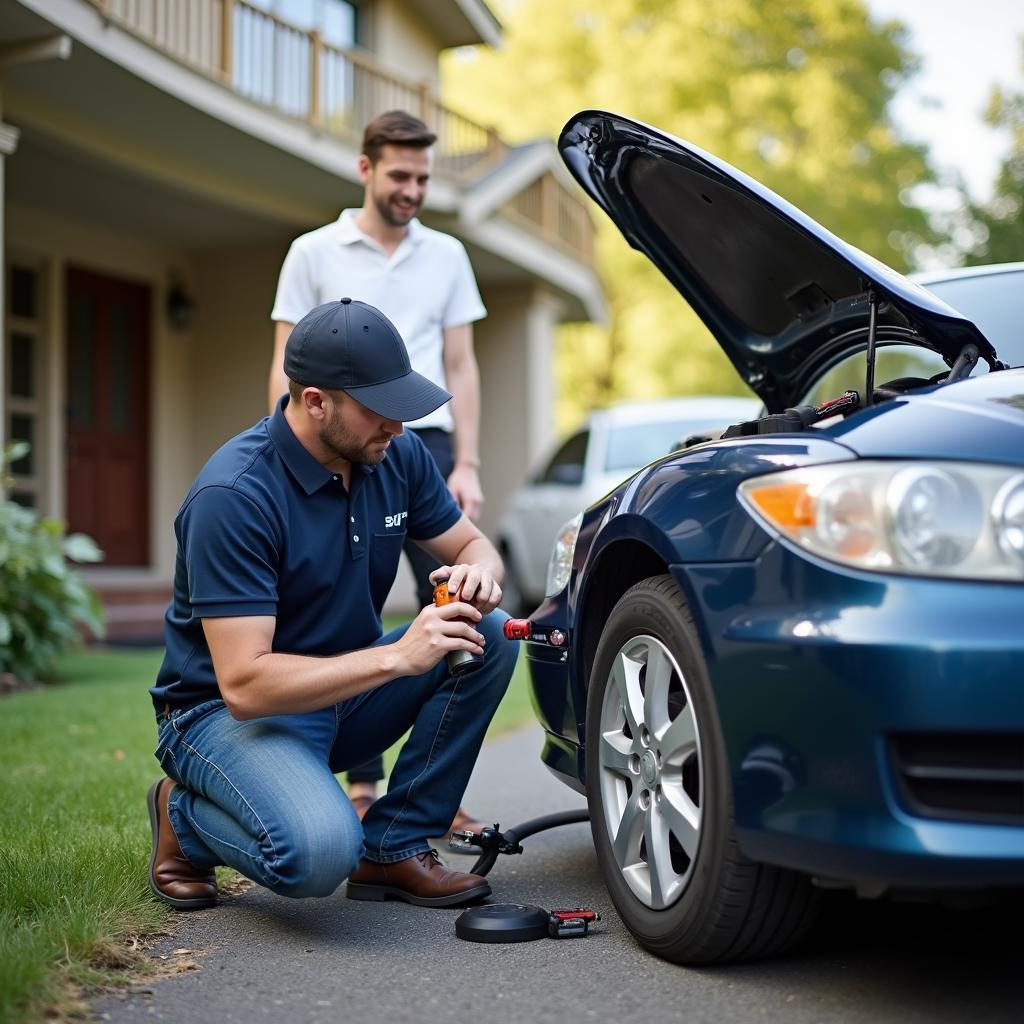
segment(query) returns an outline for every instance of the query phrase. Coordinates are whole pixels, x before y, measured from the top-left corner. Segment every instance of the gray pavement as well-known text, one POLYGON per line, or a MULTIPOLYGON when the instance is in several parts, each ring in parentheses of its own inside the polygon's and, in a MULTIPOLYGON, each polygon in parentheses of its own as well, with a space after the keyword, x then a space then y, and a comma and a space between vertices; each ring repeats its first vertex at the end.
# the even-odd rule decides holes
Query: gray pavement
MULTIPOLYGON (((137 1022, 141 1017, 184 1024, 240 1021, 297 1024, 359 1020, 563 1024, 571 1020, 717 1022, 902 1022, 1021 1021, 1024 990, 1020 921, 1007 911, 957 912, 929 907, 858 903, 841 897, 830 902, 824 922, 802 950, 785 958, 754 964, 694 970, 661 962, 637 947, 617 917, 600 881, 587 825, 572 825, 529 838, 522 857, 501 857, 490 876, 496 902, 594 906, 604 917, 596 932, 587 938, 487 946, 460 941, 453 932, 459 911, 345 900, 343 890, 324 900, 288 901, 256 887, 214 909, 175 917, 175 934, 153 952, 164 957, 176 949, 198 950, 199 969, 91 1005, 98 1018, 118 1022, 137 1022)), ((466 797, 467 806, 507 827, 538 815, 582 805, 582 799, 552 778, 539 762, 540 731, 532 727, 485 746, 466 797)), ((468 868, 470 857, 446 856, 450 864, 468 868)))

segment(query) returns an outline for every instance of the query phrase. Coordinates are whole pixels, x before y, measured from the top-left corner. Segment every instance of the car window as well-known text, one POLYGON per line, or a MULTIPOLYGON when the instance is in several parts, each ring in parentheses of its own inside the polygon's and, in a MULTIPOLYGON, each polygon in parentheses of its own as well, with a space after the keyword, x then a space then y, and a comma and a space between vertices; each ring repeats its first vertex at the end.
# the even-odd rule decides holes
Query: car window
POLYGON ((579 485, 583 479, 585 459, 589 440, 589 430, 582 430, 566 440, 556 452, 538 477, 538 482, 546 484, 579 485))
POLYGON ((729 426, 732 421, 727 418, 711 419, 704 417, 650 422, 617 426, 611 429, 603 468, 608 472, 636 470, 672 451, 689 435, 729 426))
POLYGON ((992 344, 1001 360, 1009 366, 1024 366, 1024 331, 1021 326, 1022 301, 1021 294, 1024 289, 1024 271, 1016 270, 948 280, 924 286, 975 324, 992 344))
MULTIPOLYGON (((876 354, 875 382, 877 386, 899 378, 912 377, 927 379, 949 368, 942 357, 933 351, 916 346, 899 344, 879 347, 876 354)), ((834 366, 815 382, 802 399, 801 404, 818 405, 849 390, 855 390, 863 396, 867 370, 866 351, 861 351, 846 358, 834 366)), ((975 369, 975 374, 985 368, 982 362, 975 369)))

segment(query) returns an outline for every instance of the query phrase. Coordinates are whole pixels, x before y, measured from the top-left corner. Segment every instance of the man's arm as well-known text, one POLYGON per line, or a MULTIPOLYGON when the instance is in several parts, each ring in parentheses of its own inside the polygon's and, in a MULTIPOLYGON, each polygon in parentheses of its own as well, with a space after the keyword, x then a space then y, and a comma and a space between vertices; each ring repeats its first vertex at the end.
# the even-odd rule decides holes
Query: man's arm
POLYGON ((417 542, 443 564, 429 576, 434 583, 448 579, 450 592, 459 593, 462 601, 469 603, 485 614, 499 605, 502 594, 500 583, 504 577, 504 567, 500 555, 490 542, 464 514, 452 527, 436 537, 417 542))
POLYGON ((274 350, 270 367, 268 385, 268 401, 270 414, 274 413, 278 401, 283 393, 287 391, 288 385, 283 368, 284 352, 286 343, 294 325, 288 322, 280 321, 275 323, 275 337, 274 350))
POLYGON ((281 714, 299 714, 321 709, 400 677, 426 672, 451 650, 466 650, 481 655, 483 638, 471 623, 481 619, 481 613, 467 603, 459 602, 437 608, 431 605, 424 608, 397 642, 324 658, 272 652, 276 620, 273 616, 205 617, 202 621, 221 695, 233 718, 242 720, 281 714))
POLYGON ((473 521, 478 517, 484 500, 479 481, 479 421, 480 391, 478 367, 473 348, 473 326, 468 323, 445 328, 443 334, 443 357, 447 387, 452 395, 451 412, 454 423, 455 466, 448 479, 449 490, 465 514, 473 521))

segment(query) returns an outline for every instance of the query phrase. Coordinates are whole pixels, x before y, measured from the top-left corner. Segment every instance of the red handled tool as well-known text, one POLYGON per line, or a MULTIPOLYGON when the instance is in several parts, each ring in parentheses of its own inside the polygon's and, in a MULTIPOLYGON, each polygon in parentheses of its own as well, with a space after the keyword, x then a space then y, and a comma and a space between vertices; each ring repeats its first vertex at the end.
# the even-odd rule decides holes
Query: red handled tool
POLYGON ((546 644, 556 647, 565 647, 568 638, 566 633, 559 629, 536 625, 530 619, 507 619, 502 629, 507 640, 527 640, 546 644))
POLYGON ((600 914, 590 908, 577 908, 573 909, 556 909, 549 911, 548 932, 549 937, 558 939, 584 936, 588 934, 589 927, 601 919, 600 914))

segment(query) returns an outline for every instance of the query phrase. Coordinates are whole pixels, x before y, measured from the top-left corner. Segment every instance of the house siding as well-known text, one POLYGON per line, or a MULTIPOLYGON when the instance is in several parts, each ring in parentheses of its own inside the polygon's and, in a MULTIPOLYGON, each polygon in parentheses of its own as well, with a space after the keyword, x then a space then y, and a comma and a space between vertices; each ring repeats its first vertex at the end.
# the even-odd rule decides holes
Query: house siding
MULTIPOLYGON (((360 200, 356 145, 251 102, 225 85, 175 61, 139 35, 102 20, 89 0, 20 0, 8 8, 40 18, 32 33, 60 28, 75 37, 70 60, 41 67, 12 69, 5 79, 1 108, 22 139, 3 165, 6 258, 38 268, 43 306, 39 319, 38 429, 35 438, 39 508, 61 518, 67 514, 65 282, 69 266, 142 283, 150 290, 150 479, 147 566, 87 569, 86 578, 109 594, 122 635, 159 634, 158 608, 174 571, 173 519, 192 479, 213 449, 266 413, 266 382, 274 335, 269 316, 281 262, 291 239, 360 200), (177 281, 195 305, 188 327, 172 326, 167 315, 167 291, 177 281)), ((485 414, 481 426, 482 483, 487 500, 480 526, 492 531, 505 500, 551 435, 554 386, 551 359, 555 324, 566 316, 565 299, 586 311, 589 268, 521 222, 496 224, 485 209, 463 218, 460 208, 472 190, 466 167, 446 168, 435 174, 423 220, 462 239, 468 247, 489 314, 475 329, 485 414)), ((397 0, 384 0, 363 7, 366 44, 383 67, 413 82, 437 83, 438 36, 426 18, 397 0)), ((387 608, 395 612, 413 608, 412 589, 404 568, 387 608)), ((0 374, 0 409, 7 428, 6 388, 0 374)), ((508 155, 499 143, 493 159, 508 155)))
POLYGON ((380 0, 366 9, 370 44, 376 58, 385 66, 406 78, 427 83, 437 91, 440 81, 438 62, 439 42, 429 25, 417 14, 407 9, 397 0, 380 0))

